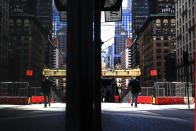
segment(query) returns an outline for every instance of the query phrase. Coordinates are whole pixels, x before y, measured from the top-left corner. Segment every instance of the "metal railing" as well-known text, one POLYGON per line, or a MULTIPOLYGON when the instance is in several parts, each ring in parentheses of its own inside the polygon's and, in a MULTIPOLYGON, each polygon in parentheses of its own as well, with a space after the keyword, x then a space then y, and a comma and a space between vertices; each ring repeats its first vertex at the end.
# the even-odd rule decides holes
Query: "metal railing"
POLYGON ((194 97, 193 95, 194 87, 193 89, 193 84, 189 82, 187 86, 186 84, 186 82, 155 82, 154 86, 155 90, 155 93, 157 97, 184 97, 188 95, 187 93, 188 93, 189 91, 189 97, 194 97), (188 86, 188 92, 187 92, 187 88, 188 86))
POLYGON ((141 87, 141 95, 139 96, 153 96, 154 88, 155 87, 141 87))
MULTIPOLYGON (((154 85, 154 87, 141 87, 141 95, 139 96, 149 96, 166 97, 184 97, 188 96, 187 91, 186 82, 155 82, 154 85)), ((189 97, 195 97, 195 85, 196 84, 188 82, 188 87, 189 97)))
POLYGON ((29 83, 27 82, 0 82, 0 96, 27 96, 31 95, 29 93, 29 83))

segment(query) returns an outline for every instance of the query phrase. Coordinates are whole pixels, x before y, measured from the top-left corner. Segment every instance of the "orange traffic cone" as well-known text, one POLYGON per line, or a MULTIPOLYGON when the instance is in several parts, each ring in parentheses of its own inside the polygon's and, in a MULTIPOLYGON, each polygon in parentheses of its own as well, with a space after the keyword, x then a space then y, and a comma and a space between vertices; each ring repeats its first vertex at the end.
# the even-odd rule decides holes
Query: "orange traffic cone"
POLYGON ((129 96, 129 101, 128 101, 130 104, 130 98, 129 96))

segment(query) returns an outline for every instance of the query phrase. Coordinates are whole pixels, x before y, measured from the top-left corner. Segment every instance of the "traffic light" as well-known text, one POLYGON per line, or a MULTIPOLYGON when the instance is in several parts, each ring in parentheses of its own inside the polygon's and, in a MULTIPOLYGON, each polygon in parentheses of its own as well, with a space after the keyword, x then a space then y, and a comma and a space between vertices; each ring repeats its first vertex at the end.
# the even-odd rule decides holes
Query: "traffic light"
MULTIPOLYGON (((100 11, 119 11, 120 8, 122 4, 122 0, 99 0, 100 4, 99 5, 100 11)), ((54 0, 56 6, 58 11, 67 11, 68 1, 69 0, 54 0)))
POLYGON ((188 59, 188 52, 184 51, 183 52, 183 61, 184 65, 188 66, 187 65, 189 64, 188 59))

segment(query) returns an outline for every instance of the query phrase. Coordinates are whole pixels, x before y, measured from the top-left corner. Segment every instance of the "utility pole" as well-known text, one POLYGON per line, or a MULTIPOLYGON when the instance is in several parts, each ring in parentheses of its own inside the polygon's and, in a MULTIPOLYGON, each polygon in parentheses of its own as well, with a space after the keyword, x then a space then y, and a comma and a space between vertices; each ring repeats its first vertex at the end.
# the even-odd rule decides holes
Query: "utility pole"
POLYGON ((187 95, 188 105, 189 110, 190 108, 189 95, 189 74, 188 67, 189 63, 188 58, 188 52, 184 51, 183 52, 183 58, 184 68, 184 72, 186 75, 185 74, 186 78, 186 84, 185 84, 187 95))

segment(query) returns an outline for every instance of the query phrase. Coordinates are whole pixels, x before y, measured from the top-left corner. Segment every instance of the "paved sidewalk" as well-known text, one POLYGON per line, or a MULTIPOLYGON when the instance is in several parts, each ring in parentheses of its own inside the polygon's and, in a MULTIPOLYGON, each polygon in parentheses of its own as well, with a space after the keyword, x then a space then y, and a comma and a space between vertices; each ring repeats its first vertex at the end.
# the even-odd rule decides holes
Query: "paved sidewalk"
MULTIPOLYGON (((102 103, 102 123, 103 131, 194 131, 194 109, 195 105, 193 103, 190 110, 187 105, 160 105, 142 104, 138 104, 138 108, 131 107, 129 103, 102 103)), ((52 103, 51 107, 45 108, 43 104, 21 105, 0 105, 0 126, 2 131, 14 131, 12 130, 29 131, 65 131, 65 111, 66 103, 52 103)))
POLYGON ((109 130, 116 131, 194 131, 194 109, 195 105, 193 104, 192 104, 190 109, 189 110, 187 105, 158 105, 144 104, 140 104, 139 103, 138 108, 131 107, 131 105, 127 103, 103 103, 102 106, 102 121, 103 131, 111 131, 109 130))

